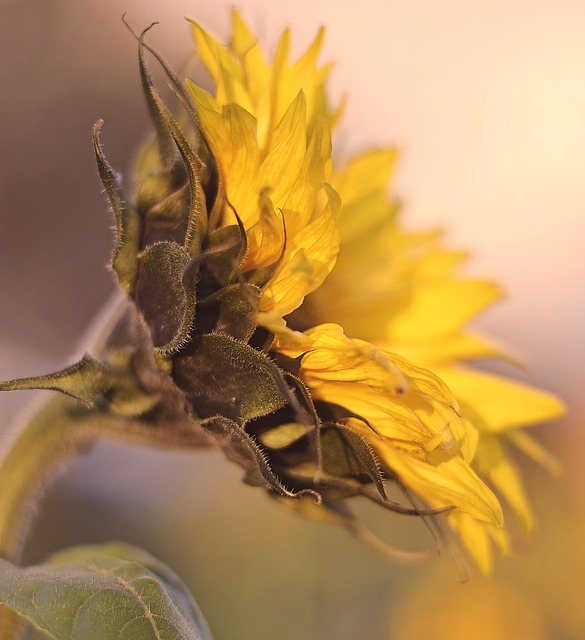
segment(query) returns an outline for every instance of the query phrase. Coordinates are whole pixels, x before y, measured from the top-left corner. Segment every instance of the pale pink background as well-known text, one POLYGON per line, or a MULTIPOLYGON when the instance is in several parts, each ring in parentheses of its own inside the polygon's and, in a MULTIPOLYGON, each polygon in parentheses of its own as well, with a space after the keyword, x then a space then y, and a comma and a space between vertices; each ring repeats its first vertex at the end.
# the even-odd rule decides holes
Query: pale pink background
MULTIPOLYGON (((404 223, 414 229, 442 226, 450 243, 473 254, 466 272, 500 281, 509 296, 479 319, 476 326, 511 345, 528 370, 511 374, 554 390, 566 400, 571 416, 564 424, 539 430, 540 437, 561 457, 567 473, 559 486, 536 477, 542 488, 532 492, 545 535, 536 534, 534 548, 549 555, 547 525, 567 522, 566 530, 578 531, 571 523, 583 513, 582 471, 585 358, 585 250, 585 3, 581 0, 396 0, 392 2, 331 0, 284 2, 248 0, 236 4, 270 49, 284 26, 292 25, 295 51, 302 51, 322 24, 328 28, 322 61, 337 61, 332 80, 333 95, 349 94, 349 103, 335 146, 339 158, 372 146, 398 144, 403 153, 394 187, 404 203, 404 223), (550 518, 538 501, 548 495, 548 504, 562 505, 550 518)), ((111 161, 127 174, 148 125, 139 88, 135 44, 119 19, 124 12, 137 30, 159 20, 150 40, 172 64, 180 65, 192 50, 184 15, 190 15, 226 37, 231 2, 189 0, 0 0, 0 332, 0 377, 42 373, 72 362, 87 327, 114 287, 105 267, 111 251, 111 224, 95 170, 90 141, 91 125, 103 116, 103 141, 111 161)), ((216 638, 271 638, 281 619, 293 626, 278 638, 358 638, 347 623, 324 622, 323 615, 334 592, 343 609, 375 621, 374 603, 386 599, 390 616, 404 585, 425 573, 380 568, 380 559, 334 530, 289 519, 258 492, 238 485, 239 472, 213 454, 164 456, 127 447, 103 446, 71 469, 49 493, 41 510, 34 557, 70 542, 126 537, 155 551, 181 570, 215 625, 216 638), (237 623, 255 617, 249 628, 221 632, 226 605, 237 623), (304 614, 288 614, 284 604, 299 599, 304 614), (263 603, 278 590, 279 598, 263 603)), ((0 395, 0 418, 4 423, 28 403, 29 394, 0 395)), ((520 566, 532 547, 520 541, 520 566)), ((566 580, 576 598, 581 581, 566 580)), ((568 569, 573 561, 572 548, 563 557, 568 569)), ((550 588, 562 594, 560 580, 550 588)))

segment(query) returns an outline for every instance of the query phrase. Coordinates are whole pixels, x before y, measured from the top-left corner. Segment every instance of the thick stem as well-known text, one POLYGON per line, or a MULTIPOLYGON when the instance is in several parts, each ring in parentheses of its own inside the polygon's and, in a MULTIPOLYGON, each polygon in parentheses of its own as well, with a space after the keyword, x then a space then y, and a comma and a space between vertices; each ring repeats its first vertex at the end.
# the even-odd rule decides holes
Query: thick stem
MULTIPOLYGON (((65 396, 56 396, 43 405, 4 447, 0 468, 0 556, 14 563, 19 563, 36 505, 48 483, 65 462, 82 452, 95 440, 105 438, 129 441, 160 447, 198 448, 207 445, 200 429, 184 415, 175 422, 171 419, 161 427, 136 419, 88 408, 72 398, 65 396)), ((23 621, 8 608, 0 605, 0 640, 13 640, 20 637, 23 621)))
MULTIPOLYGON (((0 468, 0 556, 14 563, 19 563, 36 504, 48 482, 64 462, 84 450, 97 435, 95 427, 103 428, 103 418, 98 421, 76 401, 66 396, 57 396, 42 406, 5 446, 0 468)), ((12 640, 21 636, 24 620, 7 607, 0 606, 0 640, 12 640)))
POLYGON ((15 563, 19 562, 36 501, 46 485, 47 481, 65 460, 72 457, 85 448, 94 435, 81 418, 78 402, 64 396, 56 396, 44 405, 16 435, 6 448, 0 466, 0 556, 15 563))

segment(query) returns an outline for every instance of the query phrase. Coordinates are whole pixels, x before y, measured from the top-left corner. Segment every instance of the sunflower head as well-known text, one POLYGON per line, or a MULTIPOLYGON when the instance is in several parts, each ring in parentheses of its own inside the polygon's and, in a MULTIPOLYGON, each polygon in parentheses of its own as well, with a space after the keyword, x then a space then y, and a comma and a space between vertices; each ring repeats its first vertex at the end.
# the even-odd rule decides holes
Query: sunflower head
POLYGON ((127 417, 128 433, 156 434, 156 442, 175 446, 216 445, 245 470, 245 480, 311 515, 341 523, 362 538, 369 538, 349 510, 348 499, 363 495, 385 508, 437 521, 431 526, 455 531, 483 570, 490 570, 490 538, 505 551, 508 546, 502 508, 493 489, 497 489, 526 521, 530 514, 517 471, 504 451, 512 443, 543 459, 544 455, 518 427, 560 415, 561 407, 552 396, 494 379, 476 378, 459 364, 468 359, 495 355, 492 346, 467 332, 464 324, 499 294, 494 284, 460 279, 455 272, 464 255, 444 249, 439 233, 409 234, 401 228, 396 204, 386 191, 396 152, 384 149, 366 153, 340 169, 332 164, 331 130, 341 110, 330 107, 325 86, 329 69, 318 64, 323 30, 297 62, 289 62, 290 32, 284 32, 270 64, 238 13, 233 11, 233 36, 225 48, 195 22, 191 22, 198 54, 216 86, 213 96, 189 80, 184 84, 140 35, 138 41, 140 75, 156 136, 141 155, 135 197, 126 197, 119 178, 106 160, 99 139, 101 122, 94 129, 95 159, 117 223, 112 266, 125 297, 91 355, 69 369, 48 376, 4 383, 1 388, 53 388, 83 400, 91 411, 127 417), (149 52, 162 64, 177 97, 178 109, 169 110, 152 82, 145 60, 149 52), (489 411, 480 389, 492 391, 489 411), (497 399, 498 388, 513 408, 507 408, 497 399))

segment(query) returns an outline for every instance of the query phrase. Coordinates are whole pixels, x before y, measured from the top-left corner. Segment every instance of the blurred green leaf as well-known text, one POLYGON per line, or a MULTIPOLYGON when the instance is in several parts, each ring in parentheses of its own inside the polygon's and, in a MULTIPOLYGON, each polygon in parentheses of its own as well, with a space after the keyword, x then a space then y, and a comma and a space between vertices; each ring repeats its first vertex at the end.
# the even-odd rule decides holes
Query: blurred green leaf
POLYGON ((0 601, 27 619, 36 627, 58 640, 212 640, 203 617, 185 586, 170 569, 142 550, 123 544, 117 544, 76 547, 54 555, 43 565, 21 568, 0 559, 0 601))

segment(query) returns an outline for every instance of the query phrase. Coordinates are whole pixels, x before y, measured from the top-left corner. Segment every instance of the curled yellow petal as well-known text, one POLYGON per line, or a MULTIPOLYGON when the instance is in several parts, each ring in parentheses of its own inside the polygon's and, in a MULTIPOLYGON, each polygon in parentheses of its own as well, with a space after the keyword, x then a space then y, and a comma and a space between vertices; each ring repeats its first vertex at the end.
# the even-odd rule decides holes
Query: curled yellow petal
POLYGON ((441 507, 452 506, 481 520, 498 526, 502 525, 502 512, 496 497, 469 466, 477 440, 470 424, 459 416, 455 399, 445 384, 433 374, 409 363, 399 356, 377 348, 361 340, 353 340, 345 336, 341 327, 334 324, 324 324, 305 331, 306 342, 277 344, 276 349, 288 357, 300 359, 300 375, 315 398, 345 408, 348 412, 347 423, 367 438, 379 456, 385 468, 403 484, 432 506, 441 507))
MULTIPOLYGON (((314 219, 299 233, 287 243, 286 255, 280 268, 264 290, 260 303, 260 312, 276 312, 282 316, 287 315, 300 306, 305 297, 320 286, 335 264, 338 250, 338 240, 336 221, 339 209, 339 197, 333 189, 325 185, 321 193, 324 203, 321 209, 317 208, 314 219)), ((285 211, 285 221, 287 216, 285 211)))

